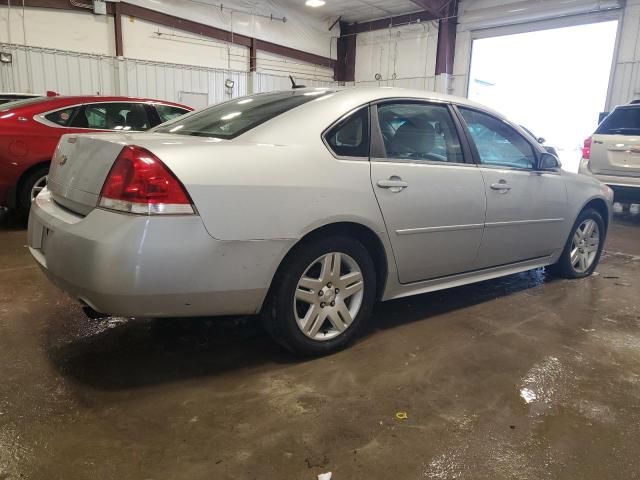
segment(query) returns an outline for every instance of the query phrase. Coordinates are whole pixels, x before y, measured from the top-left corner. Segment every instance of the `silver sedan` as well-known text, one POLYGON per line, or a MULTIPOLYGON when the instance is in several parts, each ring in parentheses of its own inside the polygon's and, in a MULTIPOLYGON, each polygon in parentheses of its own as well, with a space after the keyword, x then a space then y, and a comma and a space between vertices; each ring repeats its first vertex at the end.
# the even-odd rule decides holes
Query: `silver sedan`
POLYGON ((262 94, 233 100, 181 117, 148 133, 65 135, 55 151, 47 188, 34 201, 29 222, 29 245, 32 255, 52 281, 94 311, 120 316, 175 317, 261 313, 267 327, 277 341, 296 353, 316 355, 338 350, 352 340, 368 317, 374 303, 548 266, 565 278, 590 276, 598 264, 611 215, 612 191, 595 179, 562 171, 558 161, 519 127, 496 113, 464 99, 418 91, 384 88, 308 89, 262 94))

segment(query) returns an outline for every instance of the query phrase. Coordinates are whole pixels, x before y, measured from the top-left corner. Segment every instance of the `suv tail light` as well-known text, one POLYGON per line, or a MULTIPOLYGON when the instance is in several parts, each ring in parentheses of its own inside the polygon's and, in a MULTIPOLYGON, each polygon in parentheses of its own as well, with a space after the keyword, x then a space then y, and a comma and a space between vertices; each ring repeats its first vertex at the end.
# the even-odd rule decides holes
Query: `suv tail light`
POLYGON ((588 138, 584 140, 584 142, 582 150, 582 158, 586 160, 590 160, 592 141, 592 137, 588 137, 588 138))
POLYGON ((146 149, 136 146, 125 146, 116 159, 106 179, 101 191, 99 202, 99 206, 108 209, 130 213, 151 215, 162 214, 196 214, 191 199, 182 184, 162 161, 146 149))

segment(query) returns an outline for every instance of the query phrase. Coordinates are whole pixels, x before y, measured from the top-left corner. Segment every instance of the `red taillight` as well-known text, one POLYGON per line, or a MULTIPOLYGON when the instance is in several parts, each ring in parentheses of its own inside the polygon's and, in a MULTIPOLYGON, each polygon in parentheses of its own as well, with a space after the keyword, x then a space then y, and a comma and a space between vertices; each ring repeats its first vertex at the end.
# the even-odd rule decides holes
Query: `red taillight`
POLYGON ((582 158, 588 160, 590 159, 592 142, 592 138, 588 136, 588 138, 584 140, 584 142, 582 150, 582 158))
POLYGON ((104 208, 138 214, 191 214, 195 213, 190 199, 183 185, 160 159, 145 149, 135 146, 125 146, 117 157, 106 179, 101 191, 99 205, 104 208))

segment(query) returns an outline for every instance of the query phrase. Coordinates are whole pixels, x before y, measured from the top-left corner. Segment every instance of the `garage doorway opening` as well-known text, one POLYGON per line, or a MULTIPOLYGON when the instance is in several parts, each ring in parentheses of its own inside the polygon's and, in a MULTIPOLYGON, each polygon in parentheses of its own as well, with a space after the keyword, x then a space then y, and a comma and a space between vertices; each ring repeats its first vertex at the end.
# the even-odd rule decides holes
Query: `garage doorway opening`
POLYGON ((468 93, 468 97, 498 111, 546 140, 546 145, 556 148, 564 168, 570 171, 577 171, 582 143, 596 128, 600 114, 605 108, 618 26, 617 19, 602 22, 477 39, 473 41, 468 93))

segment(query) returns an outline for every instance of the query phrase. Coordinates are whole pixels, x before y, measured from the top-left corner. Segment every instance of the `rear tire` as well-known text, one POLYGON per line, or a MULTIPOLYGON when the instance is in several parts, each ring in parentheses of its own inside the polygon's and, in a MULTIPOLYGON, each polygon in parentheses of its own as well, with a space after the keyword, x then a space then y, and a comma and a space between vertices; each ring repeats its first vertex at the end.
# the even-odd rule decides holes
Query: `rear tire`
POLYGON ((270 295, 263 317, 266 329, 277 342, 295 354, 306 356, 319 356, 335 352, 345 347, 355 338, 365 318, 369 317, 376 297, 376 277, 374 264, 366 248, 357 240, 347 237, 330 237, 316 239, 300 245, 287 258, 274 279, 270 295))
POLYGON ((586 277, 592 274, 599 262, 604 244, 606 229, 602 216, 596 210, 588 208, 582 211, 576 220, 570 234, 562 254, 557 263, 550 268, 552 272, 564 278, 573 279, 586 277))
POLYGON ((45 165, 35 169, 27 175, 21 183, 17 199, 17 205, 19 213, 25 217, 28 217, 32 201, 35 196, 46 184, 46 177, 49 171, 49 166, 45 165))

